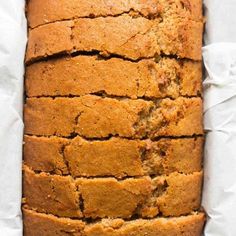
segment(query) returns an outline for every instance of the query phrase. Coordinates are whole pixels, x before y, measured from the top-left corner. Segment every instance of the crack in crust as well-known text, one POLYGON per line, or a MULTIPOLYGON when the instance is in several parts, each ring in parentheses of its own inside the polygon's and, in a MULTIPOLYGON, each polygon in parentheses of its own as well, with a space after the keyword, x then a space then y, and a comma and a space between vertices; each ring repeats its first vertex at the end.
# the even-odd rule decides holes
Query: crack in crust
POLYGON ((24 192, 25 206, 43 213, 49 213, 63 217, 97 219, 106 217, 130 219, 136 215, 146 218, 152 218, 159 215, 168 216, 178 216, 190 213, 191 211, 198 210, 200 206, 200 194, 202 182, 202 172, 196 172, 186 175, 185 174, 173 173, 167 176, 160 176, 152 179, 149 177, 129 178, 119 181, 114 178, 80 178, 74 179, 70 177, 55 175, 51 175, 43 172, 39 174, 35 173, 28 167, 24 165, 24 192))
POLYGON ((136 236, 154 236, 158 235, 169 236, 183 235, 196 236, 201 236, 202 229, 205 221, 205 217, 203 213, 197 213, 195 212, 189 215, 177 218, 158 218, 151 220, 147 220, 143 219, 126 221, 121 219, 105 219, 91 223, 86 221, 62 218, 57 217, 49 214, 43 214, 29 209, 23 208, 24 222, 24 232, 25 236, 40 235, 43 231, 46 235, 71 236, 125 236, 129 235, 136 236))
POLYGON ((88 52, 99 51, 103 56, 116 55, 133 60, 145 58, 151 58, 157 55, 176 55, 181 58, 187 58, 197 60, 201 60, 202 33, 203 27, 203 23, 193 21, 188 19, 170 16, 162 21, 156 20, 150 20, 143 18, 133 18, 128 15, 124 15, 117 17, 113 17, 89 19, 82 19, 65 21, 48 24, 29 31, 29 41, 26 56, 26 62, 29 63, 53 55, 71 53, 78 51, 84 51, 88 52))
POLYGON ((59 21, 82 18, 90 18, 107 17, 111 16, 116 17, 127 14, 134 17, 143 17, 148 19, 163 18, 173 15, 198 21, 202 21, 202 2, 199 0, 151 0, 133 0, 129 1, 125 0, 118 1, 114 0, 106 0, 102 1, 98 0, 81 0, 77 2, 69 0, 30 0, 27 6, 27 14, 30 28, 34 28, 42 25, 59 21))
POLYGON ((147 98, 152 99, 169 97, 174 98, 181 96, 196 96, 201 95, 202 91, 201 84, 201 79, 202 67, 200 62, 194 62, 186 60, 180 60, 165 58, 160 59, 158 63, 151 59, 134 62, 125 61, 118 58, 114 58, 106 60, 100 60, 95 56, 77 56, 72 58, 68 57, 32 64, 26 68, 26 92, 28 97, 81 96, 88 94, 94 94, 106 97, 125 97, 134 99, 141 98, 147 98))
POLYGON ((198 137, 194 138, 162 139, 158 141, 144 140, 129 140, 114 137, 108 140, 102 141, 87 141, 80 137, 72 139, 67 139, 55 137, 38 137, 26 135, 24 139, 25 143, 24 148, 24 163, 37 172, 46 172, 52 174, 65 175, 63 176, 71 175, 74 177, 114 177, 121 179, 134 176, 142 176, 146 175, 155 176, 167 174, 174 172, 189 174, 201 170, 202 162, 203 137, 198 137))
POLYGON ((179 235, 200 236, 204 222, 204 214, 191 212, 200 210, 200 204, 202 181, 202 144, 203 140, 202 115, 201 86, 201 53, 203 21, 201 0, 79 0, 32 0, 28 3, 29 39, 26 56, 27 70, 26 75, 27 99, 25 107, 25 126, 24 194, 23 203, 25 235, 29 236, 42 234, 64 236, 136 236, 155 235, 172 236, 179 235))
POLYGON ((106 138, 111 136, 115 136, 131 138, 154 138, 162 136, 182 136, 203 135, 202 120, 202 100, 199 98, 179 98, 175 100, 165 99, 156 102, 140 100, 120 99, 103 98, 91 95, 87 95, 79 98, 31 98, 27 99, 24 112, 25 118, 25 133, 33 135, 55 135, 67 137, 78 134, 83 137, 92 138, 106 138), (80 114, 78 121, 78 125, 76 125, 75 118, 80 114))

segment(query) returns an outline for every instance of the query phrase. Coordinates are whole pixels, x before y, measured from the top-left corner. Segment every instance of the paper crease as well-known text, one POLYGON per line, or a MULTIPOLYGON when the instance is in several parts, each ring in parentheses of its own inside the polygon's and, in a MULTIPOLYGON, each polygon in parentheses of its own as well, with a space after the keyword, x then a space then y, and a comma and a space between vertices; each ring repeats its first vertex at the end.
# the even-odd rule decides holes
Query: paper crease
POLYGON ((0 41, 0 167, 1 165, 0 177, 0 236, 22 236, 21 197, 21 186, 22 172, 21 168, 22 162, 22 148, 23 126, 22 116, 23 98, 23 84, 24 62, 24 58, 27 35, 25 13, 24 9, 25 5, 25 0, 8 0, 6 1, 0 1, 0 30, 1 34, 0 41))

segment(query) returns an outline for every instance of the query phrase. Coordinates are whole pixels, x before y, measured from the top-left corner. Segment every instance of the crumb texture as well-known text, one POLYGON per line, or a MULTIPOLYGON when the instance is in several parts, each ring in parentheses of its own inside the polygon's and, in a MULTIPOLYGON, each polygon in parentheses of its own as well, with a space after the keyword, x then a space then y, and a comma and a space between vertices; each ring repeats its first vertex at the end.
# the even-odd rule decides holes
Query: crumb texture
POLYGON ((23 198, 24 236, 201 236, 206 216, 201 209, 201 196, 203 176, 202 159, 204 142, 202 96, 202 69, 201 54, 203 25, 202 0, 31 0, 27 2, 28 34, 28 42, 25 60, 25 88, 24 123, 23 198))

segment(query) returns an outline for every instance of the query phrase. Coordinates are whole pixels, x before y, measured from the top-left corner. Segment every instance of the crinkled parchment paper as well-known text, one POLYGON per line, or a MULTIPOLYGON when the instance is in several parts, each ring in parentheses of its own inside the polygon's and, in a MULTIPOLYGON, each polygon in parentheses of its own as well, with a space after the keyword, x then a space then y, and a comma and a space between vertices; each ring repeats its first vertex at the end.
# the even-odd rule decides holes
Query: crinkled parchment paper
MULTIPOLYGON (((203 205, 208 216, 208 219, 205 230, 205 236, 236 236, 236 0, 205 0, 207 23, 205 39, 205 46, 203 49, 203 56, 207 72, 207 77, 204 82, 204 112, 205 116, 204 121, 206 133, 205 160, 205 175, 203 199, 203 205)), ((24 12, 25 0, 2 0, 0 3, 0 236, 22 236, 22 224, 20 207, 21 203, 21 170, 23 125, 22 118, 24 57, 26 41, 26 22, 24 12)))
POLYGON ((205 174, 203 197, 203 205, 206 211, 208 218, 204 234, 206 236, 236 236, 236 0, 204 0, 207 20, 205 35, 205 45, 203 52, 204 63, 207 71, 206 78, 204 82, 204 122, 206 133, 205 156, 204 170, 205 174))
POLYGON ((25 2, 24 0, 1 0, 0 3, 0 236, 22 236, 22 224, 20 206, 21 208, 21 174, 22 152, 22 144, 23 126, 22 117, 23 95, 23 85, 24 57, 27 33, 26 30, 26 24, 24 8, 25 2))

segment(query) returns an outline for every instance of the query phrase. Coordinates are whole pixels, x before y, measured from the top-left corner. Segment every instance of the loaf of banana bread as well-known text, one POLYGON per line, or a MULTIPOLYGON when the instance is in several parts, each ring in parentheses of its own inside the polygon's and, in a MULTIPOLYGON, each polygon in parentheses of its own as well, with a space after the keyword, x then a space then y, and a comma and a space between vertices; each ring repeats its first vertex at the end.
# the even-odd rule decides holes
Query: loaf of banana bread
POLYGON ((27 6, 27 13, 29 28, 29 37, 26 55, 26 69, 25 80, 26 98, 24 110, 25 132, 24 138, 23 191, 22 207, 24 218, 24 236, 31 236, 201 236, 205 218, 204 214, 201 210, 202 162, 204 135, 202 121, 202 71, 201 54, 203 21, 201 0, 29 0, 27 6))

